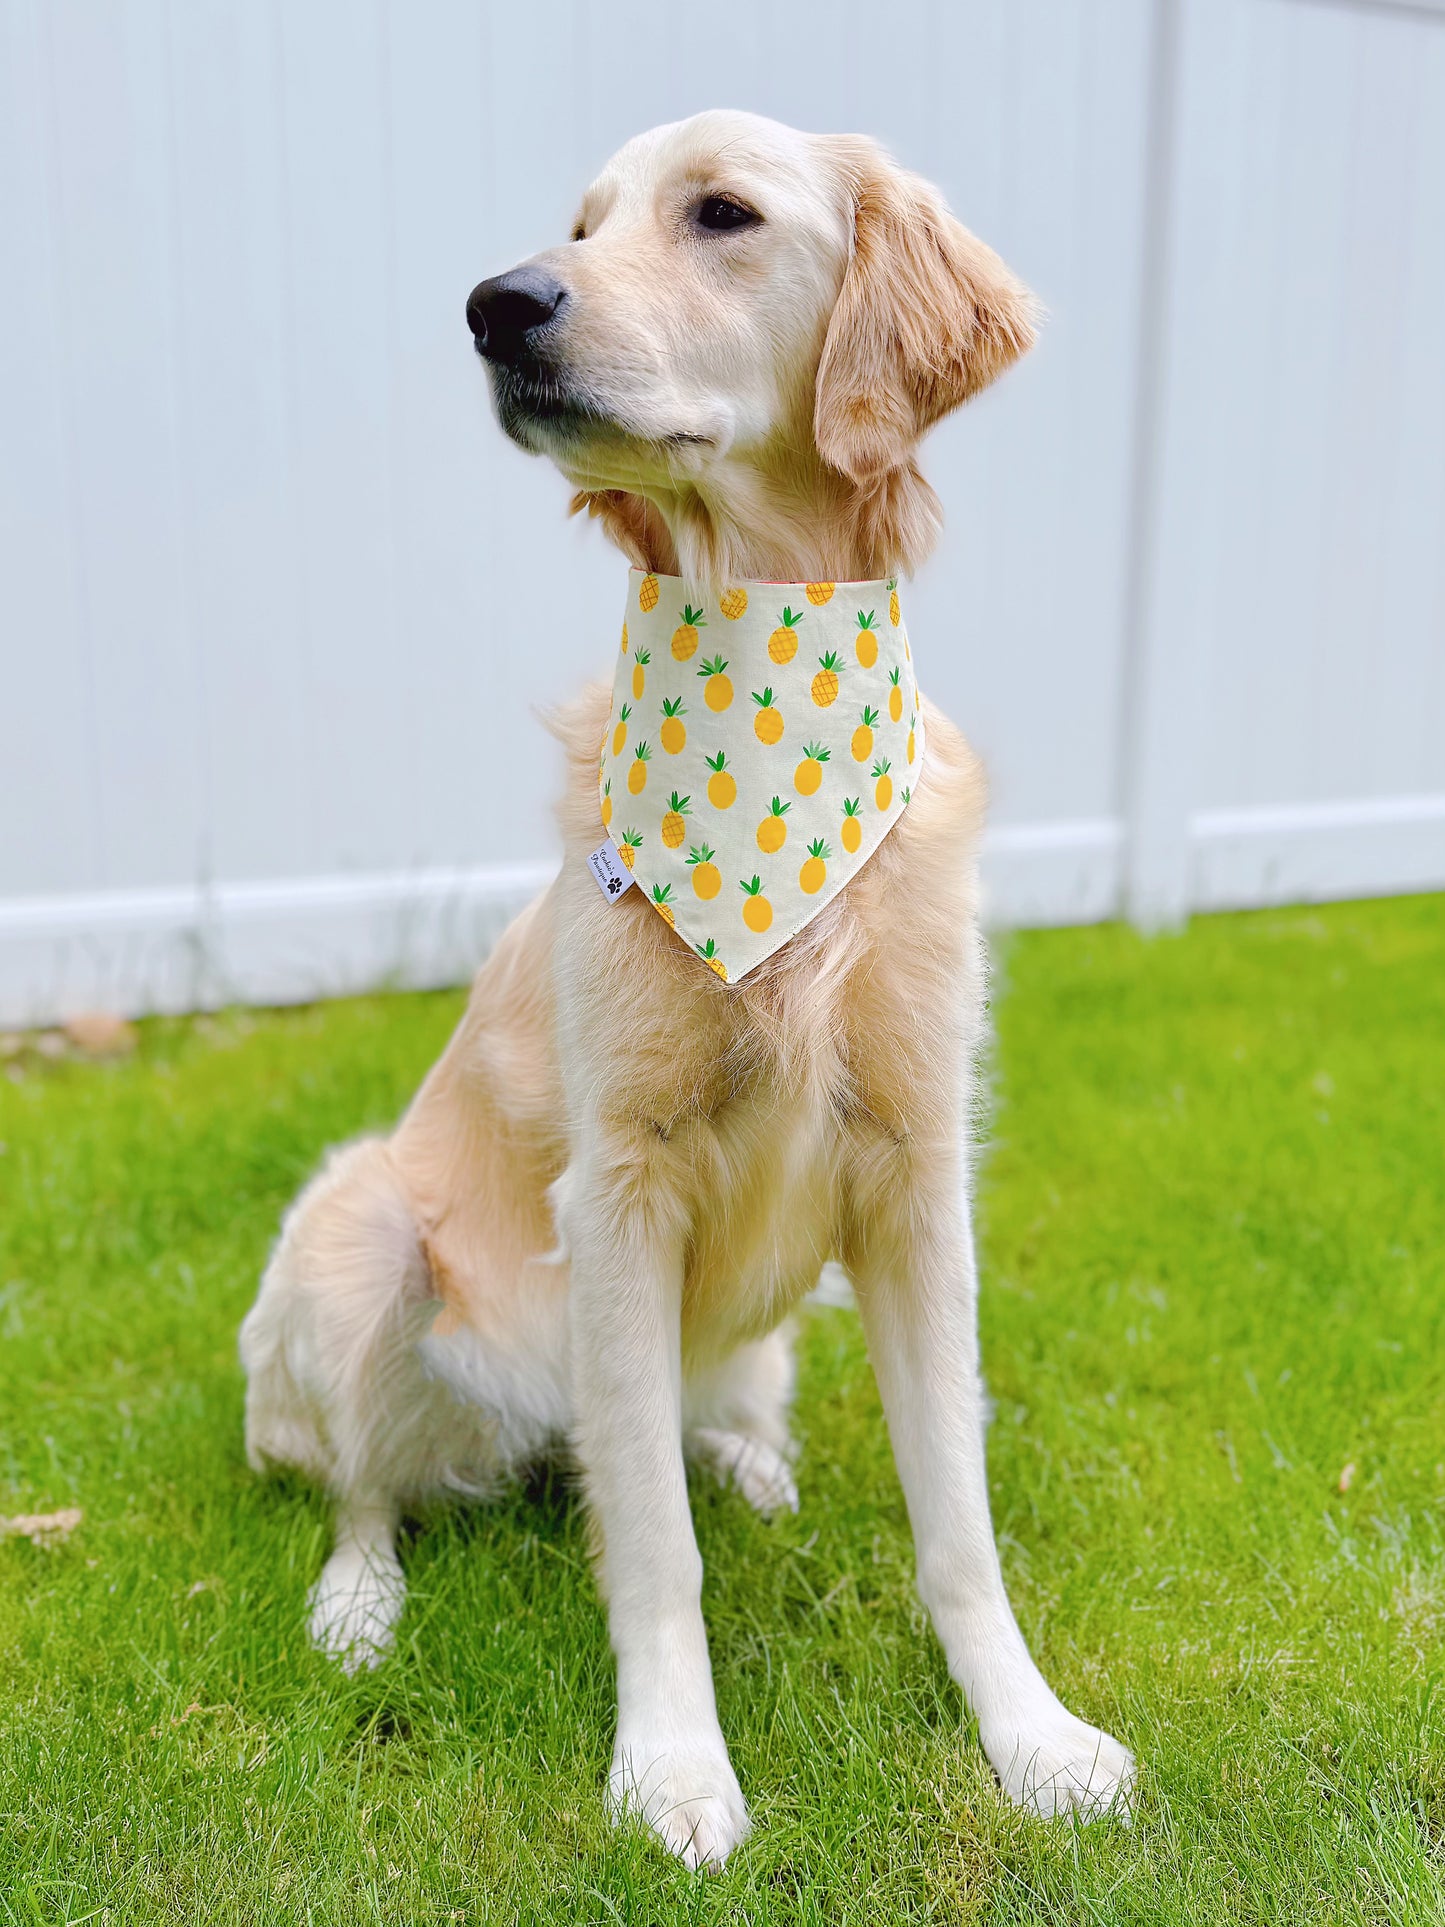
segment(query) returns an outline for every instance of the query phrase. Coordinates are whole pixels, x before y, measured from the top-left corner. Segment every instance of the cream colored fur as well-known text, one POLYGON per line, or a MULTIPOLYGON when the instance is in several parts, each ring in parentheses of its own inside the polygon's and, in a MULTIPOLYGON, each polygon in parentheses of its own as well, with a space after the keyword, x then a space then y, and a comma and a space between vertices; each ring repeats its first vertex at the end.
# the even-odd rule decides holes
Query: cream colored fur
MULTIPOLYGON (((1133 1766, 1121 1745, 1067 1713, 1032 1665, 1005 1597, 987 1510, 967 1129, 985 994, 974 876, 985 786, 963 737, 930 709, 928 764, 911 808, 855 881, 786 947, 735 987, 704 970, 636 892, 604 902, 583 861, 600 836, 595 774, 607 703, 599 686, 555 721, 569 760, 559 879, 513 925, 477 977, 466 1018, 393 1135, 340 1150, 291 1210, 242 1335, 251 1461, 297 1465, 336 1495, 338 1543, 312 1597, 313 1637, 351 1664, 373 1662, 387 1647, 405 1594, 393 1536, 400 1509, 437 1491, 483 1493, 536 1456, 569 1444, 586 1478, 618 1670, 619 1719, 608 1795, 692 1864, 721 1861, 747 1830, 747 1811, 717 1721, 684 1473, 687 1451, 762 1510, 797 1506, 786 1418, 793 1379, 787 1316, 835 1254, 853 1278, 917 1541, 919 1587, 1006 1791, 1044 1813, 1125 1805, 1133 1766)), ((921 560, 937 528, 937 505, 914 460, 919 435, 1000 372, 1031 340, 1029 297, 927 188, 862 139, 808 137, 751 116, 714 113, 640 137, 615 158, 585 198, 576 241, 538 257, 570 291, 548 352, 591 399, 584 426, 512 425, 515 438, 552 456, 633 561, 707 578, 868 578, 921 560), (730 193, 758 209, 762 223, 725 237, 695 232, 689 210, 707 193, 730 193)), ((599 664, 611 646, 611 612, 598 611, 599 664)))

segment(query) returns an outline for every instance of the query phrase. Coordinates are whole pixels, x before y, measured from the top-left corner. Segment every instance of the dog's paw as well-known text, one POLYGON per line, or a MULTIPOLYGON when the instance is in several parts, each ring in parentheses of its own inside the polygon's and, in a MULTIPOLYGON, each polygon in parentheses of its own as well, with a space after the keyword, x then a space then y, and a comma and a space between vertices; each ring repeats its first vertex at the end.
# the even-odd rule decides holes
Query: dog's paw
POLYGON ((1002 1724, 982 1734, 985 1751, 1005 1791, 1017 1803, 1045 1818, 1070 1814, 1088 1821, 1110 1812, 1128 1821, 1136 1772, 1133 1756, 1118 1740, 1068 1713, 1056 1700, 1032 1719, 1002 1724))
POLYGON ((308 1629, 313 1645, 339 1662, 348 1674, 375 1667, 390 1649, 405 1600, 405 1582, 396 1554, 345 1546, 334 1552, 308 1597, 308 1629))
POLYGON ((719 1867, 750 1830, 748 1811, 720 1736, 715 1745, 703 1746, 675 1742, 618 1742, 609 1778, 608 1809, 615 1822, 638 1818, 689 1868, 719 1867))
POLYGON ((799 1496, 789 1460, 773 1446, 750 1436, 709 1428, 698 1428, 689 1435, 689 1443, 696 1457, 709 1467, 721 1484, 735 1489, 756 1512, 765 1517, 783 1510, 798 1513, 799 1496))

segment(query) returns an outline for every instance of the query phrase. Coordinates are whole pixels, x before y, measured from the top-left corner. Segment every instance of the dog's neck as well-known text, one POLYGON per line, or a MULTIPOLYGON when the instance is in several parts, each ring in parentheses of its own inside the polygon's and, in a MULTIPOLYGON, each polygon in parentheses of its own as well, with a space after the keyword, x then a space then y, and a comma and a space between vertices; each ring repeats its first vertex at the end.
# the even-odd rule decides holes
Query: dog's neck
POLYGON ((599 518, 610 538, 635 566, 717 586, 741 580, 868 580, 911 571, 931 550, 942 522, 936 495, 912 462, 862 486, 812 456, 804 460, 728 464, 715 476, 638 489, 582 492, 572 505, 599 518))

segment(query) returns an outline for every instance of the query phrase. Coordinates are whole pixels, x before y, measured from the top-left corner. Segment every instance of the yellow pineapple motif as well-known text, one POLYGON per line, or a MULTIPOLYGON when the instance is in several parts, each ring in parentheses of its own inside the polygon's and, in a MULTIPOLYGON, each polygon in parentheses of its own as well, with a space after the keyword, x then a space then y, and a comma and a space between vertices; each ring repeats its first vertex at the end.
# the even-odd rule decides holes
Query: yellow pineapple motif
POLYGON ((698 953, 723 982, 727 983, 727 970, 721 959, 717 957, 714 939, 710 938, 705 943, 694 946, 698 953))
POLYGON ((814 703, 820 707, 828 707, 835 701, 839 692, 839 675, 840 659, 836 652, 831 651, 818 659, 820 666, 812 679, 811 692, 814 703))
POLYGON ((717 897, 721 887, 721 876, 714 862, 715 851, 705 843, 690 850, 687 861, 692 873, 693 887, 696 895, 704 901, 717 897))
POLYGON ((824 606, 830 601, 835 591, 835 582, 811 582, 806 585, 807 600, 815 606, 824 606))
POLYGON ((826 862, 832 854, 823 839, 817 839, 808 845, 808 856, 800 870, 799 884, 804 894, 817 894, 826 880, 826 862))
POLYGON ((769 639, 768 650, 771 661, 782 667, 792 660, 796 653, 798 645, 796 626, 804 617, 796 615, 785 605, 783 609, 780 626, 773 631, 769 639))
POLYGON ((889 596, 889 612, 891 625, 895 627, 899 626, 901 619, 901 612, 900 603, 897 591, 897 577, 889 579, 887 585, 889 596))
POLYGON ((651 902, 652 906, 669 926, 675 929, 675 912, 670 902, 671 884, 653 885, 651 902))
POLYGON ((637 795, 643 791, 646 785, 648 773, 647 764, 651 756, 650 746, 645 742, 639 742, 634 752, 634 760, 628 774, 628 786, 630 793, 637 795))
POLYGON ((614 756, 620 756, 625 748, 627 737, 627 726, 632 712, 630 706, 624 703, 621 708, 618 722, 615 726, 612 741, 612 752, 614 756))
POLYGON ((851 741, 851 752, 854 760, 864 764, 872 754, 874 738, 873 731, 879 720, 877 711, 866 705, 862 712, 860 724, 853 733, 851 741))
POLYGON ((772 799, 769 814, 762 819, 755 834, 758 847, 766 854, 773 854, 782 848, 787 836, 787 827, 784 817, 791 807, 791 802, 784 802, 775 795, 772 799))
POLYGON ((895 723, 899 723, 902 718, 903 699, 900 684, 900 669, 894 668, 889 674, 890 691, 888 701, 890 719, 895 723))
POLYGON ((634 866, 636 852, 643 842, 643 836, 634 829, 629 828, 624 831, 619 853, 622 861, 631 870, 634 866))
POLYGON ((915 758, 915 729, 910 727, 907 740, 906 751, 906 760, 911 765, 915 758))
POLYGON ((871 773, 875 781, 875 806, 881 811, 885 811, 890 807, 893 791, 892 779, 890 774, 891 763, 885 759, 875 763, 871 773))
POLYGON ((609 777, 604 783, 601 807, 601 819, 604 827, 609 827, 613 811, 613 805, 610 793, 611 785, 609 777))
POLYGON ((823 773, 822 765, 830 759, 830 749, 811 742, 806 746, 804 755, 795 772, 794 780, 795 788, 800 795, 809 796, 816 794, 821 785, 823 773))
POLYGON ((640 650, 635 653, 632 677, 632 693, 635 700, 640 699, 644 693, 645 683, 645 671, 650 662, 650 651, 640 650))
POLYGON ((740 587, 733 587, 724 592, 719 601, 720 610, 726 619, 733 621, 740 619, 746 612, 748 605, 747 591, 740 587))
POLYGON ((726 674, 728 662, 719 655, 709 661, 705 659, 697 673, 705 682, 705 701, 708 708, 718 714, 730 707, 734 696, 733 684, 726 674))
POLYGON ((874 627, 875 617, 874 612, 857 611, 858 632, 855 641, 855 652, 859 665, 870 669, 876 663, 878 651, 878 638, 874 627))
POLYGON ((843 802, 843 821, 840 834, 840 839, 846 852, 856 854, 861 844, 862 831, 860 817, 860 798, 848 798, 843 802))
POLYGON ((659 732, 660 741, 665 752, 672 755, 680 754, 686 743, 686 725, 681 719, 687 713, 680 697, 664 700, 662 706, 662 721, 659 732))
POLYGON ((748 881, 740 881, 740 886, 744 893, 743 919, 748 928, 758 934, 765 933, 773 921, 773 909, 763 891, 761 879, 755 875, 748 881))
POLYGON ((681 622, 674 632, 671 642, 671 652, 675 660, 681 662, 689 660, 697 651, 699 640, 698 629, 706 624, 703 611, 684 604, 681 622))
POLYGON ((662 820, 661 829, 662 842, 666 848, 675 849, 682 845, 686 832, 685 818, 690 804, 690 797, 680 796, 674 790, 669 799, 669 807, 662 820))
POLYGON ((621 638, 621 654, 625 657, 628 652, 629 642, 627 625, 625 620, 622 625, 621 638))
POLYGON ((766 745, 773 745, 780 741, 784 732, 784 719, 773 703, 773 692, 769 686, 761 692, 752 692, 752 698, 759 708, 754 720, 754 730, 759 741, 766 745))
POLYGON ((639 608, 644 613, 650 613, 657 605, 660 594, 660 588, 656 574, 648 573, 644 578, 639 589, 639 608))
POLYGON ((705 757, 706 766, 714 773, 708 778, 707 789, 708 802, 717 810, 725 810, 731 807, 737 796, 736 780, 726 766, 726 757, 724 751, 718 751, 715 757, 705 757))

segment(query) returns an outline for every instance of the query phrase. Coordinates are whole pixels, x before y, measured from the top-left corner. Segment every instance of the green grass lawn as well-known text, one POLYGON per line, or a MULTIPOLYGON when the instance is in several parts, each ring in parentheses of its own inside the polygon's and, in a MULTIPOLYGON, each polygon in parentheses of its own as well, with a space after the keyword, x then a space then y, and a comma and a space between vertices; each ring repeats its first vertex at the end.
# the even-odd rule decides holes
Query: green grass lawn
POLYGON ((1047 1675, 1074 1709, 1127 1738, 1142 1763, 1136 1824, 1047 1825, 1003 1806, 915 1600, 906 1519, 854 1314, 811 1311, 802 1336, 800 1518, 764 1525, 733 1495, 694 1491, 721 1714, 757 1830, 721 1876, 686 1875, 640 1837, 606 1827, 600 1794, 611 1743, 611 1667, 577 1504, 556 1477, 489 1509, 444 1513, 419 1525, 405 1551, 412 1592, 394 1659, 352 1682, 306 1648, 302 1599, 328 1543, 326 1506, 297 1482, 260 1483, 245 1467, 235 1335, 283 1207, 328 1143, 393 1118, 450 1031, 460 996, 399 997, 144 1027, 138 1056, 110 1066, 19 1057, 0 1093, 0 1513, 84 1509, 63 1546, 0 1539, 0 1918, 7 1922, 1140 1922, 1438 1922, 1445 1905, 1445 897, 1200 921, 1185 936, 1146 942, 1116 927, 1014 938, 997 969, 997 1099, 981 1186, 984 1356, 997 1411, 989 1449, 996 1522, 1017 1614, 1047 1675))

